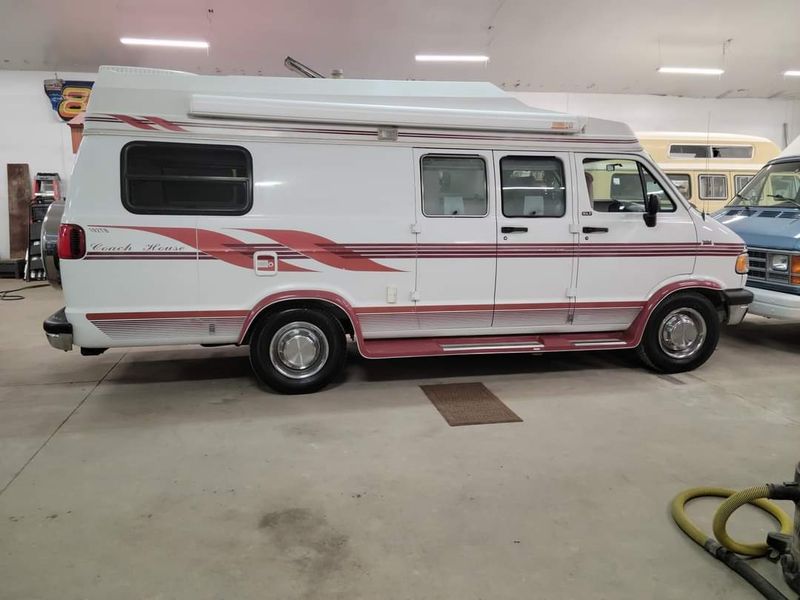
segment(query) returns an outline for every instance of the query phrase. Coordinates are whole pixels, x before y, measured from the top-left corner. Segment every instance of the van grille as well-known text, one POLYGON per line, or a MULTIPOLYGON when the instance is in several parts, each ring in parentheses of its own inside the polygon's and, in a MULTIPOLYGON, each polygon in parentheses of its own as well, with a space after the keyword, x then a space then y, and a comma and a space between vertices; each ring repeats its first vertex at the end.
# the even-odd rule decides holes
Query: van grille
POLYGON ((749 268, 748 279, 766 280, 766 268, 767 252, 765 251, 752 249, 748 248, 749 262, 749 268))
POLYGON ((766 281, 774 283, 788 285, 789 283, 789 272, 777 272, 768 270, 768 262, 771 254, 777 254, 786 255, 791 257, 793 253, 778 250, 772 251, 767 249, 753 248, 748 248, 749 262, 748 284, 751 280, 762 282, 766 281))

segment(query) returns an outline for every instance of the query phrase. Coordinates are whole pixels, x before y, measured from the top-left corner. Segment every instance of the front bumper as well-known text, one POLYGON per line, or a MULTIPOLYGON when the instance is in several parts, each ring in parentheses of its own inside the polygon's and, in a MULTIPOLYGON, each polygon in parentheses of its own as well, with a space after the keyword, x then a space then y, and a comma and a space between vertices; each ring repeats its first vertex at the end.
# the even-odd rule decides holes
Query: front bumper
POLYGON ((754 300, 750 307, 750 313, 765 317, 794 320, 795 319, 800 319, 800 295, 796 295, 782 292, 757 288, 746 288, 753 292, 754 296, 754 300))
POLYGON ((733 289, 731 290, 724 290, 722 294, 728 310, 727 321, 727 325, 735 325, 741 323, 748 311, 753 301, 754 295, 752 291, 748 289, 733 289))
POLYGON ((72 325, 67 319, 65 313, 65 308, 62 308, 43 321, 43 327, 49 343, 54 348, 66 351, 71 350, 73 345, 73 330, 72 325))

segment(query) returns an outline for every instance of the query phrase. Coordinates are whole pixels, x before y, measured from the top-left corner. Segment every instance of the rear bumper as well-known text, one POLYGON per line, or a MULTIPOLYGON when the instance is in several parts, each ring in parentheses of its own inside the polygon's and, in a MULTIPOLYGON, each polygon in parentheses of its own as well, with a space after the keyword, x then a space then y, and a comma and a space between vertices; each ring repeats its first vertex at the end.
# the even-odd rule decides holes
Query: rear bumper
POLYGON ((800 296, 783 292, 754 288, 748 288, 754 293, 754 299, 749 311, 753 314, 766 317, 792 320, 796 319, 800 319, 800 296))
POLYGON ((62 308, 43 321, 43 328, 49 343, 54 348, 66 351, 72 350, 73 340, 73 330, 72 325, 67 319, 65 313, 65 308, 62 308))
POLYGON ((721 291, 728 310, 727 324, 734 325, 741 323, 750 308, 754 298, 753 292, 748 289, 734 289, 721 291))

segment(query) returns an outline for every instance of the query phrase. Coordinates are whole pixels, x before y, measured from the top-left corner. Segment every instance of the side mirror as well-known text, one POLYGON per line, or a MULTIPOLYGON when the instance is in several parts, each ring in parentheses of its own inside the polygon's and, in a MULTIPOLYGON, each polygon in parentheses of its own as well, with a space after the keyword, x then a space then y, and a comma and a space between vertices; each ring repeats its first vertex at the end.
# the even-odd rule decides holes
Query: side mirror
POLYGON ((657 218, 657 214, 660 208, 660 202, 658 196, 655 194, 649 194, 646 199, 645 204, 645 211, 643 218, 647 227, 651 228, 656 226, 657 218))

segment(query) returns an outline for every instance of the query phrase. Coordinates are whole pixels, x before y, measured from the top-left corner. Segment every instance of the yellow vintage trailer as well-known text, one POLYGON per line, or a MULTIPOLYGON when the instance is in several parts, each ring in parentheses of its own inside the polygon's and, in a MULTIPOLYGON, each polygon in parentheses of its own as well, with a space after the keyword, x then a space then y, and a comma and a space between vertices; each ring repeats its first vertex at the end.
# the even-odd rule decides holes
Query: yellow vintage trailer
POLYGON ((713 212, 725 204, 746 185, 765 163, 777 156, 781 149, 768 138, 735 134, 676 132, 638 132, 637 136, 645 149, 686 198, 698 209, 713 212))

